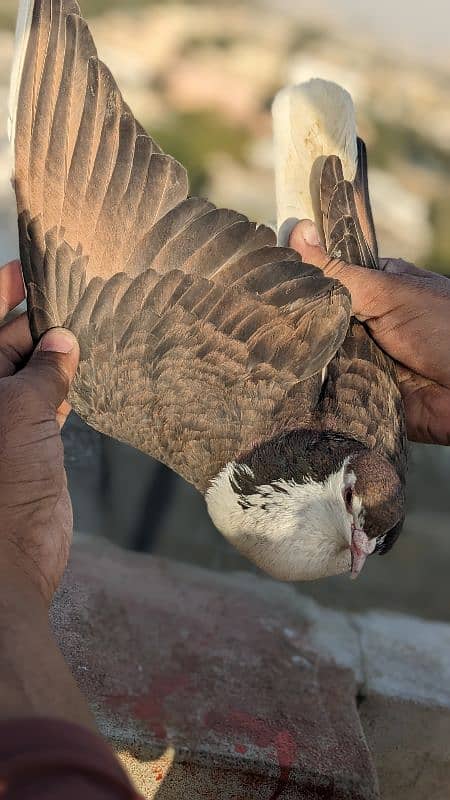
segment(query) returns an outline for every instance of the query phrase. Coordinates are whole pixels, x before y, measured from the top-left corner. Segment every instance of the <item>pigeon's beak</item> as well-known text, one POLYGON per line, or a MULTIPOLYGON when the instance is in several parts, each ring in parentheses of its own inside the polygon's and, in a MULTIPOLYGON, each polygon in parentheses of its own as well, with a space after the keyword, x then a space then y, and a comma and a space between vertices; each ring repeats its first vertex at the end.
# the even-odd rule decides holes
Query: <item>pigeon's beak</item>
POLYGON ((351 551, 352 557, 351 576, 352 580, 357 578, 364 566, 367 556, 373 553, 376 547, 376 539, 369 539, 363 530, 352 526, 352 536, 351 551))

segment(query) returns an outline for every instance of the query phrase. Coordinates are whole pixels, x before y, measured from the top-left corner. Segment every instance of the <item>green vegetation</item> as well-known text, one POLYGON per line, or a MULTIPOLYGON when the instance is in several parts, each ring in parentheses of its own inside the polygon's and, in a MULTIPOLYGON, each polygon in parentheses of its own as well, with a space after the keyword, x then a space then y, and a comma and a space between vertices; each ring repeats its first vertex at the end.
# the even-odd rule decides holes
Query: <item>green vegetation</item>
POLYGON ((305 24, 295 28, 290 39, 289 46, 289 53, 292 54, 312 46, 324 40, 324 38, 329 38, 329 32, 325 33, 323 29, 311 25, 305 24))
POLYGON ((371 163, 383 169, 387 169, 400 160, 413 163, 426 169, 450 175, 450 152, 442 149, 414 129, 404 126, 388 123, 378 119, 373 121, 377 134, 376 140, 371 146, 371 163))
POLYGON ((232 35, 224 35, 218 36, 196 36, 186 38, 182 48, 182 52, 184 55, 188 55, 199 50, 204 49, 228 50, 232 47, 236 40, 232 35))
MULTIPOLYGON (((90 17, 101 14, 112 9, 130 10, 134 8, 144 7, 154 5, 156 4, 156 0, 126 0, 126 2, 123 0, 78 0, 80 6, 83 14, 86 17, 90 17)), ((168 0, 158 0, 158 4, 163 4, 168 0)))
MULTIPOLYGON (((136 8, 167 4, 171 2, 184 2, 192 4, 204 2, 206 0, 78 0, 80 6, 83 14, 87 18, 104 13, 112 9, 120 9, 128 11, 136 8)), ((17 0, 1 0, 2 4, 0 11, 0 29, 13 29, 15 24, 17 5, 17 0)))
POLYGON ((432 269, 450 275, 450 193, 435 199, 431 207, 431 221, 433 228, 433 243, 428 263, 432 269))
POLYGON ((219 153, 227 153, 237 160, 244 161, 249 140, 249 134, 245 129, 232 124, 218 114, 210 111, 198 111, 188 113, 176 113, 168 117, 166 121, 158 126, 149 126, 152 136, 164 150, 174 156, 187 168, 190 178, 190 187, 191 193, 201 193, 204 189, 208 176, 209 167, 208 163, 212 154, 219 153))
MULTIPOLYGON (((374 123, 377 133, 376 141, 370 145, 370 163, 390 172, 399 161, 410 163, 431 172, 437 173, 448 182, 450 181, 450 152, 441 148, 415 130, 405 126, 396 125, 376 120, 374 123)), ((436 197, 432 202, 430 209, 430 219, 433 235, 433 240, 431 250, 423 260, 424 265, 436 271, 450 274, 450 194, 445 194, 436 197)))
POLYGON ((15 25, 16 16, 17 10, 17 4, 16 0, 2 0, 2 6, 0 9, 0 29, 13 29, 15 25))

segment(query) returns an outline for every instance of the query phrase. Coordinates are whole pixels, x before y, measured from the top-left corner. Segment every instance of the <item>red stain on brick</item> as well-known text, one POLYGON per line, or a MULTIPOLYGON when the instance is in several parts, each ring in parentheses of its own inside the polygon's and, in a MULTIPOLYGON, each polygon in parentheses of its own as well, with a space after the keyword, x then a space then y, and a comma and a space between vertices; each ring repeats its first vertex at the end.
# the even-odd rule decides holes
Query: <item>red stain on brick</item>
POLYGON ((240 744, 236 744, 234 750, 235 748, 235 752, 243 755, 244 754, 247 752, 248 748, 247 746, 240 744))
POLYGON ((154 677, 147 692, 140 695, 119 695, 107 697, 108 703, 114 707, 127 705, 137 720, 143 721, 159 740, 167 738, 165 703, 166 699, 172 695, 187 688, 190 678, 185 674, 176 674, 171 676, 162 675, 154 677))
POLYGON ((163 780, 165 776, 165 772, 163 768, 162 767, 155 764, 151 768, 153 775, 154 778, 156 782, 159 782, 163 780))
POLYGON ((290 732, 286 730, 282 730, 277 733, 274 743, 280 768, 280 781, 287 783, 290 777, 290 773, 295 763, 298 749, 297 744, 290 732))
POLYGON ((266 748, 273 747, 275 751, 280 770, 278 785, 269 800, 277 800, 288 782, 297 757, 298 746, 290 730, 277 728, 271 722, 254 717, 248 713, 234 710, 225 715, 214 711, 206 715, 205 722, 212 729, 232 737, 245 735, 250 742, 260 748, 266 748))

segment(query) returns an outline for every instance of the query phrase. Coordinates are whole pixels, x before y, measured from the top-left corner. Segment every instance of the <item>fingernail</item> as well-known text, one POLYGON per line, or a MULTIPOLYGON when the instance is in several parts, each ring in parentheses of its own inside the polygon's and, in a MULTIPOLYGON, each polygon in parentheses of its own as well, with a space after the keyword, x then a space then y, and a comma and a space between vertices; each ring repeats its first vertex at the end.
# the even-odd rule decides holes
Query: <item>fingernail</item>
POLYGON ((397 267, 394 259, 390 258, 380 258, 379 261, 380 270, 387 272, 397 272, 397 267))
POLYGON ((70 353, 74 349, 75 340, 73 336, 69 331, 56 329, 45 334, 40 343, 39 349, 44 352, 52 352, 64 354, 70 353))
POLYGON ((304 224, 302 231, 303 236, 306 243, 311 246, 320 246, 321 243, 316 225, 312 221, 308 221, 308 222, 304 224))

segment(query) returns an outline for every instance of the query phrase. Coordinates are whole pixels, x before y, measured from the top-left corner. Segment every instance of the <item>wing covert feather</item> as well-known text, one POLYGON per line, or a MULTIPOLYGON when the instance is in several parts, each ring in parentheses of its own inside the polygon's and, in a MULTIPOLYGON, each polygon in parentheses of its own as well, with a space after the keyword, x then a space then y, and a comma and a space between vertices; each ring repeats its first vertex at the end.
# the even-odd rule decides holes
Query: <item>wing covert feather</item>
MULTIPOLYGON (((78 412, 96 428, 154 455, 203 491, 226 462, 256 442, 280 432, 278 419, 285 418, 283 406, 289 392, 298 384, 311 382, 311 406, 318 398, 321 381, 316 367, 329 360, 348 326, 348 297, 340 288, 322 298, 318 308, 310 299, 311 288, 300 279, 296 282, 295 297, 307 308, 299 320, 293 323, 285 307, 235 284, 224 290, 201 276, 176 269, 162 274, 151 269, 135 278, 125 274, 115 276, 107 281, 96 279, 89 284, 70 324, 79 338, 82 355, 81 368, 73 386, 71 400, 78 412)), ((303 424, 307 423, 307 411, 303 404, 301 411, 303 424)))

